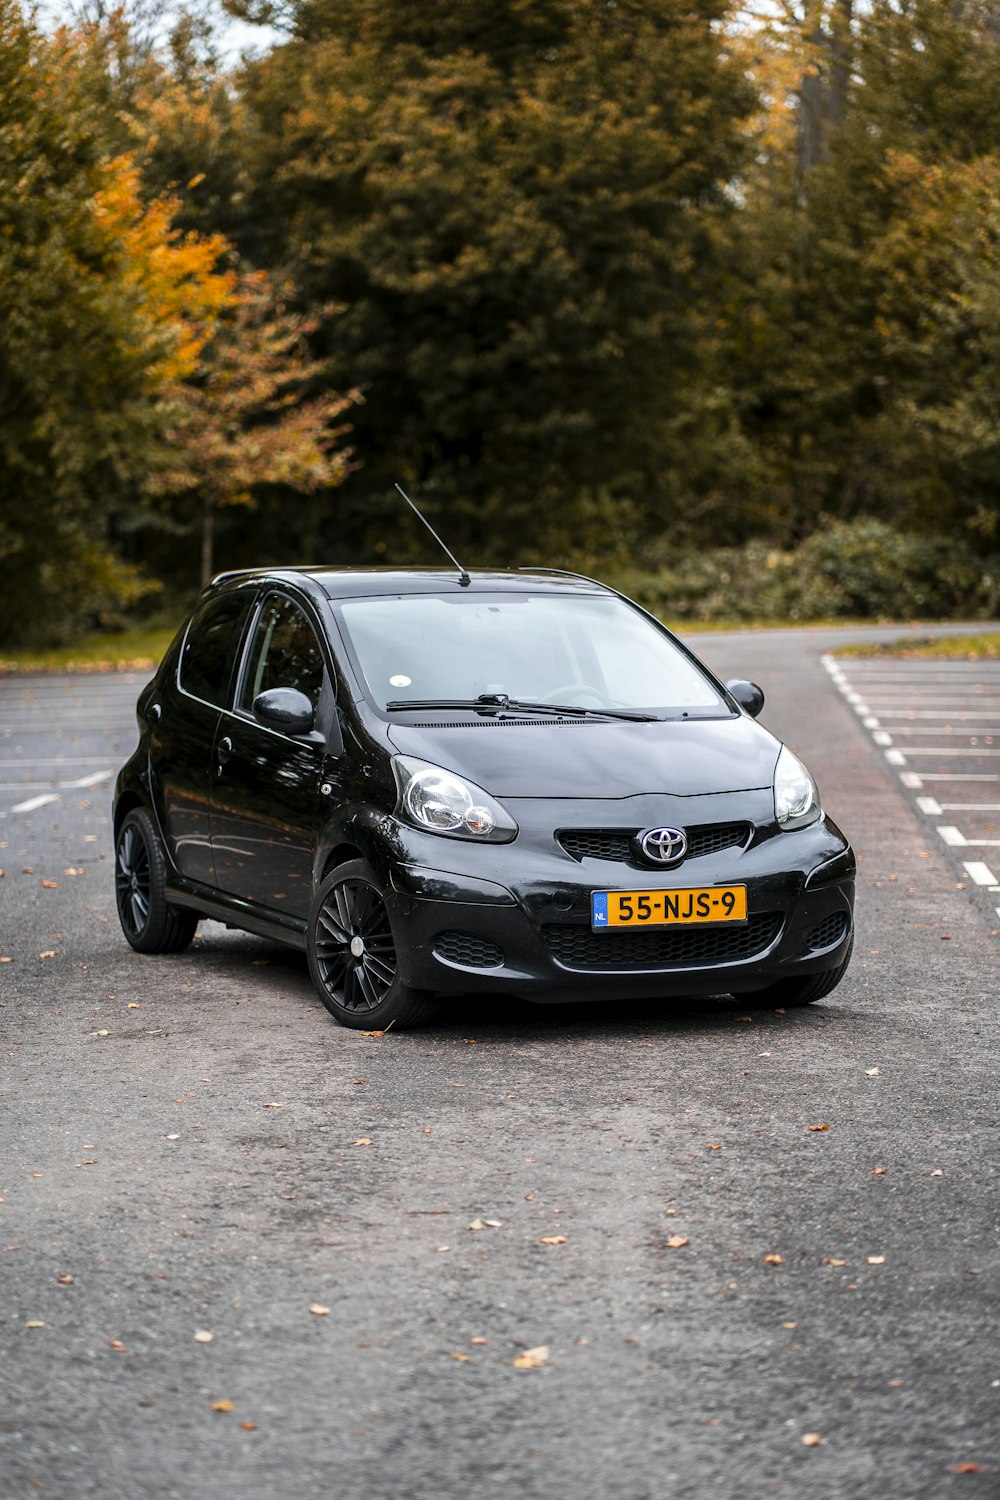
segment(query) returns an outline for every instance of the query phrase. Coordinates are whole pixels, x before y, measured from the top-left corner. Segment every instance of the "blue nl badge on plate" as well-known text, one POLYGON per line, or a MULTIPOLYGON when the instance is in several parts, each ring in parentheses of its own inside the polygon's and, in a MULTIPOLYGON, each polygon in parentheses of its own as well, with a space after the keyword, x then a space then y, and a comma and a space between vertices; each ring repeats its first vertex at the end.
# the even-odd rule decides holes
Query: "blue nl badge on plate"
POLYGON ((608 927, 608 897, 607 892, 593 892, 592 897, 592 928, 608 927))

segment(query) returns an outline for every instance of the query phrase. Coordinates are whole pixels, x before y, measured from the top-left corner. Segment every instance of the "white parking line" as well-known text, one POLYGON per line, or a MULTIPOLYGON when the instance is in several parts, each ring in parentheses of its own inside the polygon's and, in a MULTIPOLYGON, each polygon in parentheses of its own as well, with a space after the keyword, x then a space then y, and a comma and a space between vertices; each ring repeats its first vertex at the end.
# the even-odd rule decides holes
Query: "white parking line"
POLYGON ((10 811, 16 813, 27 813, 53 802, 61 800, 60 793, 47 793, 18 804, 12 807, 10 811))
POLYGON ((84 788, 93 786, 114 775, 113 769, 90 774, 73 781, 60 782, 60 785, 65 789, 84 788))
MULTIPOLYGON (((847 672, 836 659, 826 655, 822 661, 836 687, 854 710, 874 744, 881 746, 886 763, 897 768, 902 786, 912 793, 923 792, 925 784, 954 783, 951 795, 982 796, 982 801, 943 801, 926 793, 913 798, 923 816, 935 819, 957 813, 971 816, 965 825, 937 823, 936 832, 946 847, 970 852, 974 849, 1000 848, 1000 838, 973 837, 965 831, 984 827, 977 814, 987 818, 986 830, 993 833, 996 823, 989 821, 1000 809, 994 788, 1000 781, 1000 773, 977 768, 985 761, 999 758, 997 721, 1000 717, 1000 675, 980 664, 921 670, 908 663, 851 663, 847 672), (949 758, 977 769, 920 771, 912 768, 914 758, 949 758), (923 737, 950 743, 920 744, 923 737)), ((974 884, 1000 896, 1000 882, 989 865, 976 859, 963 861, 962 869, 974 884)))

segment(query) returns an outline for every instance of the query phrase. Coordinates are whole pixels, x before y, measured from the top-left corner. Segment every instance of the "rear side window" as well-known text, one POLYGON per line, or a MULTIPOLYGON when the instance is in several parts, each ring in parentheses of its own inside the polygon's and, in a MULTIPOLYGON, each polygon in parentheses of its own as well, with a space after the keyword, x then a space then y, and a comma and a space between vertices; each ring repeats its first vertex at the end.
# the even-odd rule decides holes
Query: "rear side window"
POLYGON ((253 595, 238 591, 207 602, 196 613, 187 632, 179 667, 179 684, 186 693, 221 707, 226 704, 229 685, 240 642, 242 626, 253 595))

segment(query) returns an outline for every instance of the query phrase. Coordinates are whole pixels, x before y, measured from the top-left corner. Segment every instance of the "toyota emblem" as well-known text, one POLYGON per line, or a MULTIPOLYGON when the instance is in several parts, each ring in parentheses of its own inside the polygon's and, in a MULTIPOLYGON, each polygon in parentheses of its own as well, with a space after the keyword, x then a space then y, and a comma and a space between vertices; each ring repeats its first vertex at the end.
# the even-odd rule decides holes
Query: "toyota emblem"
POLYGON ((670 827, 656 827, 641 834, 638 841, 642 855, 653 864, 670 865, 682 860, 687 850, 687 836, 683 830, 670 827))

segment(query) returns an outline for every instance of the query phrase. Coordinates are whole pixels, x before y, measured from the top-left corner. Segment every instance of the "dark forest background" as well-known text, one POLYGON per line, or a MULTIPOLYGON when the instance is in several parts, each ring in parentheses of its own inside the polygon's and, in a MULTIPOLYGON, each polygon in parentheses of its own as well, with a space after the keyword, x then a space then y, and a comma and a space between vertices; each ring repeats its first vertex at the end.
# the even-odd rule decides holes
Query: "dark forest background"
POLYGON ((224 0, 229 15, 277 28, 277 43, 234 66, 221 61, 218 17, 180 10, 168 35, 154 23, 158 7, 82 5, 70 25, 46 30, 15 0, 0 1, 0 642, 66 639, 82 629, 177 614, 213 570, 266 562, 399 563, 440 561, 392 487, 399 480, 467 566, 544 563, 596 572, 672 618, 987 615, 1000 603, 1000 10, 991 0, 777 0, 758 9, 708 0, 224 0))

